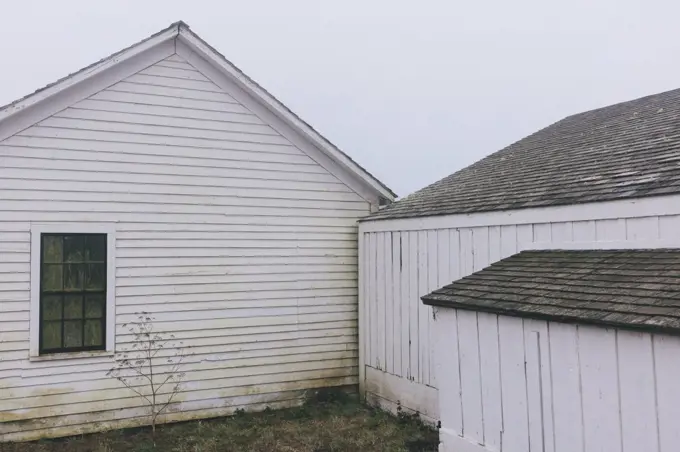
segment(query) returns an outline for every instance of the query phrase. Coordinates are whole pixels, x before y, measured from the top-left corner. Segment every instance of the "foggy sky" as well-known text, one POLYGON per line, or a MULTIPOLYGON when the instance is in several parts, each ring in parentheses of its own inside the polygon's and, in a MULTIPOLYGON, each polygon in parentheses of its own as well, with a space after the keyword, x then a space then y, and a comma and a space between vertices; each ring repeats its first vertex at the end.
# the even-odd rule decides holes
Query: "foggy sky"
POLYGON ((314 127, 403 197, 569 114, 680 87, 680 1, 605 0, 548 2, 544 0, 482 1, 410 0, 242 0, 238 1, 162 0, 60 0, 3 1, 1 5, 0 52, 0 106, 150 35, 177 20, 185 20, 193 30, 314 127))

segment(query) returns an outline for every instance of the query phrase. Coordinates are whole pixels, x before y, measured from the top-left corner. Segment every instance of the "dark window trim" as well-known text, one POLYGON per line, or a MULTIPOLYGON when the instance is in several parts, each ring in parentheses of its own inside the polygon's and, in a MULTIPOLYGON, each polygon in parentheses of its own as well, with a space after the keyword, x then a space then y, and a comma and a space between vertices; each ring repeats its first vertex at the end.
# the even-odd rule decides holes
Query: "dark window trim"
MULTIPOLYGON (((38 349, 39 356, 94 351, 105 351, 107 348, 107 319, 109 314, 107 309, 108 270, 108 246, 109 234, 96 232, 92 233, 54 233, 44 232, 40 234, 40 261, 38 279, 39 277, 40 285, 38 297, 39 311, 38 330, 39 328, 38 349), (65 307, 64 298, 65 291, 57 292, 43 292, 43 285, 44 243, 44 237, 89 236, 94 235, 105 236, 104 258, 103 262, 105 270, 105 284, 103 290, 91 291, 78 291, 68 292, 71 294, 79 294, 83 296, 82 303, 82 314, 81 321, 83 322, 81 343, 84 344, 85 314, 85 294, 104 294, 103 314, 100 320, 102 327, 102 346, 65 347, 54 349, 43 349, 43 294, 48 293, 56 293, 61 294, 61 333, 62 345, 64 340, 64 311, 65 307)), ((62 290, 64 283, 65 271, 62 267, 62 290)), ((64 252, 62 241, 62 253, 64 252)), ((62 265, 64 265, 62 254, 62 265)))

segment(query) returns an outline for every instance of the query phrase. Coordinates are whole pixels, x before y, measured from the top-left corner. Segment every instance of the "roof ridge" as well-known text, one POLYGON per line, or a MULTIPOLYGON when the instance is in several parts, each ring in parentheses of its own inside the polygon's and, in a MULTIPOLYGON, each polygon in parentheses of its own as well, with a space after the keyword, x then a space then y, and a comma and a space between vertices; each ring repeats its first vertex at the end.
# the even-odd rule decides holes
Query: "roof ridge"
POLYGON ((569 119, 583 115, 586 115, 598 112, 602 110, 607 109, 619 108, 625 105, 643 101, 650 100, 653 98, 662 96, 677 92, 680 93, 680 88, 674 88, 657 93, 641 96, 636 98, 618 102, 612 104, 594 108, 569 115, 563 118, 563 120, 569 119))
POLYGON ((364 221, 511 210, 676 194, 680 193, 680 89, 674 89, 567 116, 415 192, 369 216, 364 221))

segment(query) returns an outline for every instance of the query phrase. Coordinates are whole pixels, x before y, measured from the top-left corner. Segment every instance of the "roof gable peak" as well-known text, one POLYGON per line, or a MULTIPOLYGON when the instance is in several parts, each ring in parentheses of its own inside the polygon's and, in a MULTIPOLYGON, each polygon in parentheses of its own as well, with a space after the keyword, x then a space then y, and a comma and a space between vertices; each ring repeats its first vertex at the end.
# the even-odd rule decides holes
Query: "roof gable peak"
POLYGON ((144 39, 11 103, 0 108, 0 141, 105 88, 169 56, 183 52, 185 56, 196 55, 214 68, 211 73, 225 78, 244 91, 275 116, 283 124, 312 145, 330 165, 349 175, 350 183, 362 187, 363 196, 377 205, 380 198, 395 200, 396 194, 289 109, 277 99, 244 73, 214 48, 192 31, 187 23, 180 20, 144 39))

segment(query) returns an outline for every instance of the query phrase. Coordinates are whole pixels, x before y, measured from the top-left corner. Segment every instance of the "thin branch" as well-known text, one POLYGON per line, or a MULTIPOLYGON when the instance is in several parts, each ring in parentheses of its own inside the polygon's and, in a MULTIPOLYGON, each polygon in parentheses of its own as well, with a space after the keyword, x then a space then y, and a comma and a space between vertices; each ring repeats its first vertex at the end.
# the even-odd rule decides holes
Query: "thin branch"
POLYGON ((125 380, 118 378, 119 381, 124 384, 127 388, 131 390, 147 401, 150 405, 152 404, 151 400, 148 399, 148 397, 139 391, 138 391, 132 386, 125 381, 125 380))
MULTIPOLYGON (((162 335, 154 331, 153 319, 146 311, 138 314, 136 322, 132 322, 129 330, 134 336, 135 340, 131 347, 122 355, 124 359, 117 359, 116 366, 106 374, 117 379, 126 387, 145 401, 149 405, 152 431, 155 433, 156 420, 162 413, 166 411, 180 391, 181 382, 185 374, 179 370, 184 361, 185 351, 182 347, 182 342, 177 343, 164 339, 162 335), (171 350, 175 348, 175 354, 170 356, 164 364, 153 362, 163 350, 171 350), (164 404, 159 403, 161 392, 170 381, 174 385, 167 391, 168 397, 164 404), (157 372, 159 365, 165 367, 165 364, 170 364, 168 372, 157 372), (148 382, 149 395, 144 394, 145 382, 148 382), (155 383, 154 376, 163 380, 159 385, 155 383)), ((170 335, 170 339, 174 340, 174 335, 170 335)))
POLYGON ((172 378, 174 377, 173 373, 172 372, 171 374, 167 376, 165 380, 157 387, 157 391, 155 392, 159 393, 161 388, 172 378))
POLYGON ((173 398, 178 394, 179 390, 179 388, 176 389, 176 390, 171 393, 166 403, 162 406, 160 410, 158 411, 157 416, 161 414, 171 403, 173 398))

